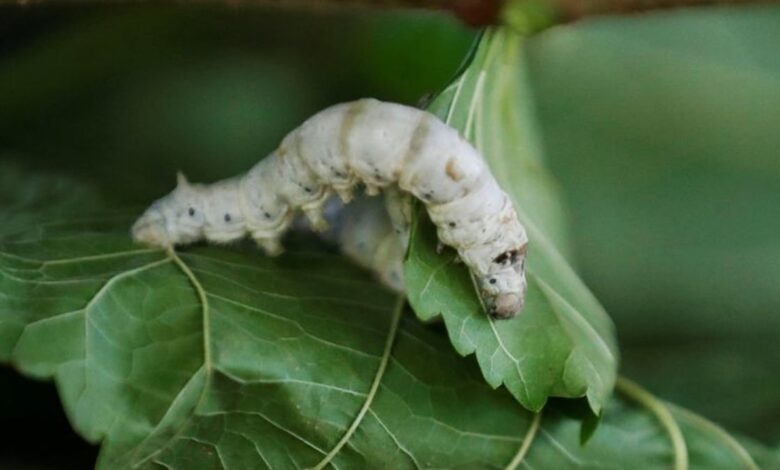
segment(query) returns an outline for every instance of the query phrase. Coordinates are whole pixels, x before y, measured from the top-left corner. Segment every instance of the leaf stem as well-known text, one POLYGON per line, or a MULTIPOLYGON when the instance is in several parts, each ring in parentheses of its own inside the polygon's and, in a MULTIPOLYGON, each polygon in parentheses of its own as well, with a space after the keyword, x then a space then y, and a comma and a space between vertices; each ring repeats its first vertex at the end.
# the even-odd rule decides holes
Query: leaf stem
POLYGON ((530 448, 540 426, 542 415, 541 411, 534 415, 534 417, 521 445, 516 454, 510 462, 505 468, 505 470, 515 470, 521 464, 530 448))
POLYGON ((674 457, 674 470, 688 470, 688 455, 687 446, 684 438, 679 426, 666 405, 656 397, 632 381, 624 377, 618 377, 616 384, 616 389, 628 397, 646 408, 654 414, 671 439, 674 457))
POLYGON ((182 433, 192 420, 194 415, 206 398, 213 369, 210 342, 210 320, 209 315, 210 309, 207 296, 204 287, 190 268, 178 255, 173 246, 170 246, 165 249, 168 257, 185 275, 195 291, 201 304, 203 336, 203 347, 205 380, 192 411, 178 428, 174 434, 170 436, 165 443, 156 450, 142 459, 138 462, 132 465, 132 468, 137 468, 159 455, 171 445, 182 433))
POLYGON ((333 448, 320 462, 309 470, 320 470, 329 464, 351 437, 362 421, 364 417, 369 410, 373 400, 375 397, 391 356, 392 347, 395 341, 406 300, 405 296, 402 293, 397 299, 392 315, 390 327, 379 366, 365 400, 361 408, 350 426, 339 441, 333 448))
POLYGON ((210 344, 210 336, 209 305, 207 296, 203 287, 195 275, 189 267, 178 255, 173 247, 170 247, 166 250, 171 260, 179 267, 189 280, 196 292, 202 307, 203 337, 204 359, 204 364, 207 371, 210 371, 212 366, 212 360, 210 344))
POLYGON ((670 409, 700 427, 705 429, 722 440, 735 453, 744 464, 746 469, 753 470, 759 470, 759 468, 748 451, 744 448, 740 442, 716 424, 690 411, 675 405, 669 404, 670 409))

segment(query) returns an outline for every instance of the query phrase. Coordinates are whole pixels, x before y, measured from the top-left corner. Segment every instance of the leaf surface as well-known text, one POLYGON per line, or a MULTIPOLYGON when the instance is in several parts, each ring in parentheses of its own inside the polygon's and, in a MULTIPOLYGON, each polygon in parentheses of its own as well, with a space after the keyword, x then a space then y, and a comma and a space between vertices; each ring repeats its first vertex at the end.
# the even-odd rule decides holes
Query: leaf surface
MULTIPOLYGON (((491 390, 474 361, 457 355, 443 336, 392 306, 395 297, 337 256, 320 251, 296 251, 278 259, 265 258, 252 249, 198 247, 171 254, 132 246, 126 233, 131 214, 105 211, 93 192, 62 179, 29 175, 3 164, 0 179, 0 214, 6 222, 0 236, 0 355, 29 376, 55 379, 66 412, 77 431, 90 441, 102 443, 98 468, 238 469, 243 468, 521 468, 621 468, 641 460, 650 468, 668 468, 675 456, 668 433, 651 412, 632 401, 612 400, 605 410, 600 427, 585 448, 580 445, 580 418, 563 408, 548 407, 540 417, 522 408, 506 390, 491 390)), ((712 424, 698 417, 681 425, 686 441, 692 443, 691 462, 742 464, 723 468, 754 468, 743 447, 712 424)), ((764 459, 773 454, 756 446, 764 459)))

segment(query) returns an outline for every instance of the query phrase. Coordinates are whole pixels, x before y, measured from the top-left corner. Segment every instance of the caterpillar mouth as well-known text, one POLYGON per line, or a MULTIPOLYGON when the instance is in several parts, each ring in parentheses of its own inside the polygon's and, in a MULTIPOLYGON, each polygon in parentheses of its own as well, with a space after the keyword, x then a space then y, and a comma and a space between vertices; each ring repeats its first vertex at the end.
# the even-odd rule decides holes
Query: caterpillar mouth
POLYGON ((496 296, 489 309, 489 314, 496 319, 509 319, 514 317, 523 309, 524 301, 522 297, 513 293, 507 293, 496 296))
POLYGON ((147 212, 134 224, 131 230, 132 237, 136 242, 157 247, 165 247, 169 245, 169 239, 165 224, 165 220, 160 213, 147 212))

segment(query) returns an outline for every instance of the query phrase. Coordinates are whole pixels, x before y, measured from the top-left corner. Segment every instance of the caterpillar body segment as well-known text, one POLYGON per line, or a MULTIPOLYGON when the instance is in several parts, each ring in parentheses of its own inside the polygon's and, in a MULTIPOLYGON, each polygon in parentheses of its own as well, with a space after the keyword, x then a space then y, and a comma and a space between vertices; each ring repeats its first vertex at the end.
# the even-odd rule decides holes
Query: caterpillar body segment
MULTIPOLYGON (((248 234, 271 255, 281 252, 280 237, 288 230, 296 213, 303 212, 315 230, 327 229, 322 207, 335 192, 345 203, 352 199, 354 189, 361 184, 368 195, 389 189, 386 201, 388 210, 381 222, 370 217, 343 233, 345 237, 353 234, 382 259, 400 263, 408 238, 410 215, 409 194, 424 203, 436 227, 440 241, 456 249, 461 259, 472 271, 481 297, 489 313, 498 317, 511 317, 522 309, 526 286, 524 264, 528 239, 510 199, 501 189, 478 151, 454 130, 429 113, 407 106, 365 99, 330 107, 316 114, 286 136, 278 148, 244 175, 208 185, 192 184, 180 175, 176 190, 153 204, 135 224, 132 234, 137 241, 160 246, 189 243, 202 239, 219 243, 231 242, 248 234), (396 233, 393 244, 382 237, 368 244, 368 236, 380 237, 380 233, 396 233)), ((385 279, 390 285, 401 283, 400 279, 385 279)), ((376 257, 367 265, 377 270, 376 257)), ((345 247, 358 249, 344 238, 345 247)), ((363 253, 350 253, 359 261, 363 253)))
POLYGON ((389 219, 392 230, 399 239, 404 251, 408 248, 413 212, 412 200, 410 195, 399 190, 397 186, 391 186, 385 192, 384 202, 386 215, 389 219))
POLYGON ((329 208, 327 218, 332 228, 325 233, 326 238, 336 242, 342 252, 357 264, 373 271, 380 281, 392 289, 400 292, 404 291, 403 261, 406 249, 405 244, 406 239, 398 234, 382 202, 374 198, 360 198, 348 206, 337 204, 329 204, 329 208))

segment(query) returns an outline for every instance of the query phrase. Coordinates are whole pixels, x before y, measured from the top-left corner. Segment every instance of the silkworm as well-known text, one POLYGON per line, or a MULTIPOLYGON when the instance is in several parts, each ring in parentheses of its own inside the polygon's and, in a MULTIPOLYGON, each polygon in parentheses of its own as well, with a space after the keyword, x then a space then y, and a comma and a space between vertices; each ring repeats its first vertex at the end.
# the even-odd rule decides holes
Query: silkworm
MULTIPOLYGON (((322 213, 326 202, 334 192, 346 203, 352 199, 354 189, 361 184, 366 194, 373 195, 384 189, 390 189, 401 195, 409 195, 422 201, 436 227, 440 242, 454 248, 472 274, 487 313, 500 318, 512 317, 522 309, 526 287, 524 268, 528 239, 511 200, 499 186, 479 152, 455 130, 430 113, 407 106, 366 99, 330 107, 314 115, 285 137, 278 148, 243 175, 208 185, 190 183, 180 173, 176 189, 150 206, 132 228, 135 241, 155 246, 168 246, 191 243, 202 239, 224 244, 249 234, 270 256, 281 252, 280 238, 289 228, 296 213, 303 212, 315 230, 325 230, 327 225, 322 213)), ((392 225, 404 232, 409 215, 404 216, 398 204, 388 204, 392 225)))

